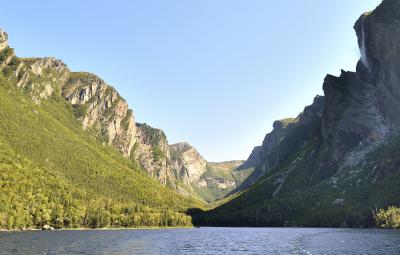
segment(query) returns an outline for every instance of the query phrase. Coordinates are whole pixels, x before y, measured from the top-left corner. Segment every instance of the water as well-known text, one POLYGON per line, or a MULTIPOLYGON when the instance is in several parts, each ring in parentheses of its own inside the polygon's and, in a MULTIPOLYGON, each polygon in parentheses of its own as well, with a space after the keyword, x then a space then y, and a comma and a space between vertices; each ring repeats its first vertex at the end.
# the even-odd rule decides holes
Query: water
POLYGON ((165 254, 169 255, 180 254, 208 254, 212 255, 225 254, 339 254, 400 254, 400 231, 390 230, 344 229, 269 228, 202 228, 198 229, 144 230, 57 231, 51 232, 40 231, 26 232, 0 232, 0 254, 132 254, 165 254))

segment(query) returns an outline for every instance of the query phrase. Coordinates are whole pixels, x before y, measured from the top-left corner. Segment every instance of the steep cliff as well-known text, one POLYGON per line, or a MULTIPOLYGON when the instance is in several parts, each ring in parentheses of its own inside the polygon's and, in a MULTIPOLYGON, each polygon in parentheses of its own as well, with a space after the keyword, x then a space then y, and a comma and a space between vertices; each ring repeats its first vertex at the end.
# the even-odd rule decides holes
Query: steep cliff
MULTIPOLYGON (((63 97, 72 107, 74 116, 81 124, 84 130, 93 135, 98 137, 101 142, 115 148, 126 158, 130 158, 151 176, 163 185, 177 190, 183 195, 194 195, 187 192, 184 187, 178 185, 178 179, 175 169, 171 168, 170 149, 166 136, 162 130, 153 128, 145 124, 136 123, 133 112, 129 107, 127 103, 112 86, 108 85, 104 80, 93 74, 86 72, 71 72, 63 62, 54 58, 20 58, 16 57, 12 48, 8 47, 8 35, 0 30, 0 67, 5 77, 30 96, 33 101, 39 105, 45 100, 54 97, 63 97)), ((198 171, 192 167, 192 172, 198 171)))
POLYGON ((206 167, 208 162, 202 157, 198 151, 187 143, 179 143, 177 144, 171 145, 171 161, 179 179, 184 185, 189 187, 193 184, 198 182, 203 173, 207 171, 206 167))
POLYGON ((266 135, 261 147, 256 147, 253 151, 249 158, 240 168, 247 168, 251 167, 255 168, 254 172, 234 191, 239 191, 248 187, 265 175, 270 173, 273 168, 283 163, 293 154, 312 141, 318 132, 319 124, 320 119, 325 106, 325 98, 321 96, 317 96, 314 100, 313 104, 305 108, 303 112, 296 118, 291 118, 280 120, 274 122, 272 132, 266 135))
POLYGON ((71 72, 66 83, 62 88, 62 96, 73 106, 75 115, 82 124, 83 128, 92 130, 100 134, 104 140, 108 144, 117 148, 125 157, 129 157, 134 144, 135 144, 136 127, 132 110, 129 110, 127 102, 122 98, 114 88, 108 85, 101 79, 95 75, 89 73, 79 72, 81 73, 71 72))
POLYGON ((136 143, 132 152, 132 157, 136 159, 148 173, 151 176, 156 179, 161 183, 166 186, 168 185, 169 187, 176 188, 175 181, 176 183, 176 178, 174 173, 171 169, 170 162, 170 148, 166 136, 162 130, 153 128, 145 124, 137 123, 136 143))
POLYGON ((385 0, 372 12, 363 14, 355 25, 361 56, 356 73, 342 71, 340 77, 326 76, 323 86, 325 96, 316 98, 311 106, 307 107, 296 119, 286 124, 279 121, 274 124, 274 129, 265 139, 256 160, 252 157, 250 163, 255 162, 255 171, 242 185, 241 189, 248 187, 248 189, 236 196, 230 201, 211 211, 194 215, 197 224, 215 225, 280 226, 369 226, 373 224, 372 211, 377 208, 400 204, 400 158, 397 152, 400 148, 400 136, 398 132, 400 123, 400 58, 400 2, 396 0, 385 0))
POLYGON ((136 137, 135 127, 132 115, 123 99, 115 91, 96 76, 86 73, 71 73, 63 62, 52 58, 18 58, 7 44, 7 35, 0 30, 0 229, 15 229, 40 228, 45 225, 50 225, 55 228, 76 228, 160 226, 191 226, 191 218, 183 212, 190 208, 203 205, 198 200, 182 197, 172 190, 161 185, 138 168, 134 160, 127 159, 136 137))

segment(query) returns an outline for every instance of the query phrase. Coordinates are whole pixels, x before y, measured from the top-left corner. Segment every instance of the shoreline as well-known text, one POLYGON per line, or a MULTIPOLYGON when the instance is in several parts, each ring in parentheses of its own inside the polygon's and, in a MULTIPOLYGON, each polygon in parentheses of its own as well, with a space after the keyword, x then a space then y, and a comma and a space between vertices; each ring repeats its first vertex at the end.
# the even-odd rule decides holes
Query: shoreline
POLYGON ((37 232, 41 231, 45 232, 66 231, 108 231, 112 230, 114 231, 135 230, 158 230, 179 229, 193 229, 197 227, 192 226, 194 227, 146 227, 126 228, 114 228, 110 227, 104 228, 65 228, 50 230, 34 229, 16 230, 0 229, 0 233, 5 232, 37 232))
POLYGON ((192 226, 188 227, 147 227, 125 228, 113 228, 109 227, 105 228, 66 228, 50 230, 34 229, 18 230, 14 230, 0 229, 0 233, 5 232, 32 232, 41 231, 45 232, 66 231, 117 231, 140 230, 164 230, 185 229, 209 228, 252 228, 256 229, 261 228, 274 228, 297 229, 344 229, 364 229, 373 230, 371 229, 380 230, 400 230, 400 229, 383 228, 371 227, 349 227, 345 228, 337 227, 237 227, 205 226, 192 226))

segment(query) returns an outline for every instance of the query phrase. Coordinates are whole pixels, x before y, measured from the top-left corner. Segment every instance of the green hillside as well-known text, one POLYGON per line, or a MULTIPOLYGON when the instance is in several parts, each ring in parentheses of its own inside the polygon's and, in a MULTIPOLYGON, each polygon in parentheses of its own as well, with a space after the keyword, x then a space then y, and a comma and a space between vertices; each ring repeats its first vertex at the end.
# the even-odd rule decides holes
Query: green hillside
POLYGON ((107 145, 102 145, 101 138, 82 130, 80 123, 74 118, 74 108, 55 92, 50 98, 34 103, 30 95, 17 88, 13 80, 0 74, 0 228, 12 229, 21 228, 38 227, 49 224, 55 227, 123 227, 146 226, 184 226, 191 225, 191 218, 183 213, 188 208, 202 205, 198 201, 178 196, 174 191, 161 186, 148 176, 131 161, 122 157, 120 153, 107 145))
POLYGON ((290 172, 284 181, 285 185, 281 186, 275 181, 290 169, 291 164, 283 164, 271 170, 273 171, 248 189, 225 200, 225 203, 210 211, 193 213, 194 223, 199 225, 230 226, 299 226, 351 227, 371 226, 375 224, 373 217, 374 210, 400 204, 400 173, 397 168, 400 164, 400 158, 398 154, 400 147, 400 136, 396 136, 389 144, 383 145, 370 153, 363 162, 354 167, 344 170, 333 178, 326 179, 322 177, 313 185, 309 177, 313 175, 313 168, 310 162, 314 145, 305 146, 295 157, 287 162, 297 161, 298 166, 290 172), (378 168, 375 167, 376 162, 381 162, 378 168))
POLYGON ((340 76, 326 75, 323 84, 324 96, 317 96, 312 104, 304 108, 294 122, 275 121, 273 131, 266 135, 258 154, 252 158, 256 165, 251 184, 243 192, 225 200, 226 203, 206 212, 193 211, 195 224, 205 225, 234 226, 306 226, 329 227, 370 227, 375 225, 386 227, 397 227, 398 213, 396 208, 400 205, 400 88, 400 49, 399 38, 400 0, 384 0, 374 11, 362 14, 354 26, 358 40, 361 56, 355 72, 341 70, 340 76))

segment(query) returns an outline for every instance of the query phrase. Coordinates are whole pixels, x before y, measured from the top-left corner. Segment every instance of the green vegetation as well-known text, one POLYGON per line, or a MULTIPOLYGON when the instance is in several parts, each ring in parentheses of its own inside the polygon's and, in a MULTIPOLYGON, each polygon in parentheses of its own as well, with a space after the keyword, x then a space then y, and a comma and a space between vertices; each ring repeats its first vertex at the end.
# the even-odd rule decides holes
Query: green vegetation
POLYGON ((132 110, 129 109, 127 112, 127 113, 124 119, 122 120, 121 125, 122 126, 124 130, 128 130, 129 128, 130 121, 133 117, 133 113, 132 110))
POLYGON ((14 55, 14 50, 11 48, 7 47, 0 52, 0 65, 6 61, 6 59, 14 55))
POLYGON ((0 75, 0 223, 0 228, 10 229, 37 228, 47 224, 57 228, 96 227, 132 227, 155 226, 191 226, 191 218, 184 212, 189 208, 203 206, 199 201, 179 196, 172 190, 161 186, 137 168, 135 163, 122 157, 117 151, 108 145, 102 146, 97 137, 83 130, 80 123, 75 119, 76 110, 59 95, 54 95, 49 99, 41 101, 40 105, 32 102, 31 96, 16 88, 13 82, 0 75))
POLYGON ((87 112, 87 106, 85 105, 74 105, 72 106, 74 115, 78 118, 81 118, 85 116, 87 112))
POLYGON ((143 124, 137 123, 137 126, 143 134, 144 138, 145 136, 147 140, 148 138, 147 144, 151 145, 152 146, 159 146, 160 142, 163 141, 167 141, 166 135, 165 134, 162 130, 154 128, 146 124, 143 124))
POLYGON ((250 175, 254 170, 254 167, 250 167, 250 168, 238 170, 233 171, 232 174, 234 179, 237 184, 240 184, 244 182, 250 175))
MULTIPOLYGON (((400 136, 391 139, 390 143, 383 145, 370 153, 359 165, 344 170, 338 175, 326 176, 326 173, 319 173, 312 160, 313 153, 320 143, 313 142, 306 145, 295 155, 273 169, 270 173, 243 192, 227 198, 217 207, 207 211, 196 210, 190 211, 195 225, 232 226, 301 226, 316 227, 320 226, 341 227, 348 227, 375 226, 373 208, 385 208, 389 205, 400 205, 400 172, 396 170, 400 162, 398 151, 400 147, 400 136), (381 162, 378 167, 374 167, 377 162, 381 162), (289 163, 296 161, 295 165, 289 163)), ((393 225, 396 210, 392 209, 390 213, 382 214, 393 225)), ((323 169, 329 173, 330 169, 323 169)))
POLYGON ((238 166, 244 162, 241 161, 230 161, 232 162, 212 163, 207 163, 207 171, 203 174, 201 178, 207 182, 207 187, 198 187, 194 185, 193 188, 196 194, 206 201, 209 202, 214 202, 222 199, 226 197, 234 188, 245 180, 252 172, 254 168, 245 169, 241 170, 237 170, 238 166), (224 188, 225 184, 227 186, 224 188))
POLYGON ((152 146, 152 150, 154 161, 159 162, 160 162, 166 159, 166 157, 164 153, 160 148, 156 146, 152 146))
POLYGON ((387 228, 400 229, 400 208, 394 207, 395 206, 391 206, 386 209, 387 210, 381 209, 375 213, 375 218, 377 226, 383 228, 387 228))
POLYGON ((195 185, 193 185, 193 189, 195 193, 196 194, 200 197, 206 201, 211 203, 219 200, 225 197, 225 195, 230 191, 233 189, 220 189, 217 187, 212 186, 204 187, 198 187, 195 185))
POLYGON ((208 163, 206 167, 208 169, 207 170, 203 175, 202 177, 207 178, 207 177, 214 178, 218 178, 230 180, 233 180, 232 174, 231 174, 235 169, 234 165, 233 167, 231 167, 225 168, 218 163, 208 163))
POLYGON ((279 120, 280 124, 281 122, 284 128, 285 128, 290 124, 295 123, 299 120, 296 118, 287 118, 279 120))

